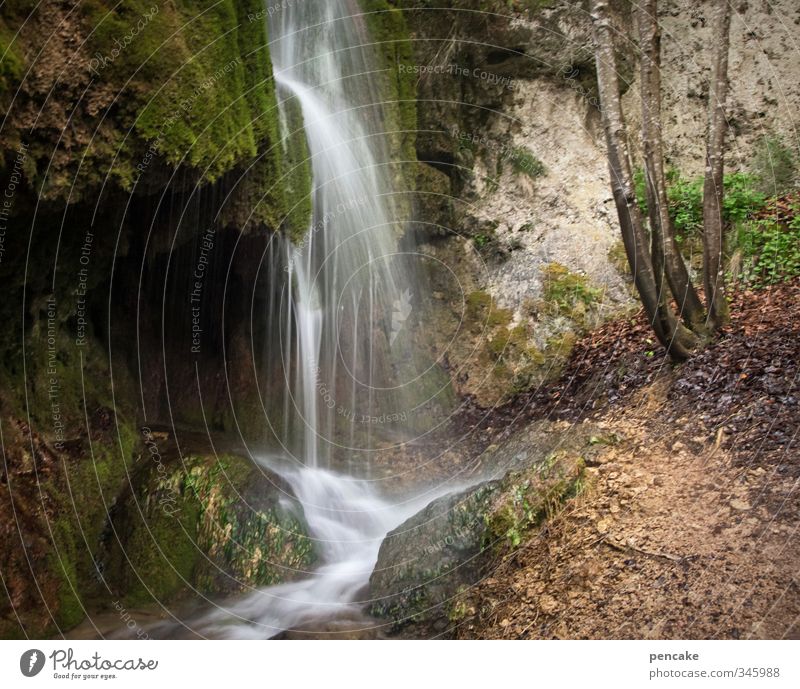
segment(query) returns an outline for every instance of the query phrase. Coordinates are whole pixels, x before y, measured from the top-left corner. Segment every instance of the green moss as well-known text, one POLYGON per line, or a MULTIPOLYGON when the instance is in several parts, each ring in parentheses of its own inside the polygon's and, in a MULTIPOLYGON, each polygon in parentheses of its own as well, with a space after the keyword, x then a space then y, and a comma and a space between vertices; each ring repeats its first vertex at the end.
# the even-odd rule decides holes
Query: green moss
POLYGON ((130 565, 133 570, 127 580, 124 601, 127 606, 145 605, 156 601, 165 602, 187 586, 191 579, 194 568, 200 554, 195 544, 197 537, 198 506, 192 499, 181 499, 175 505, 174 514, 161 509, 153 509, 152 500, 148 501, 147 522, 134 529, 125 544, 125 550, 130 560, 130 565))
MULTIPOLYGON (((123 96, 136 133, 143 141, 158 141, 159 152, 172 165, 182 160, 202 171, 206 179, 213 180, 240 160, 255 157, 258 142, 264 139, 276 140, 275 120, 262 114, 275 106, 265 51, 252 53, 265 43, 261 22, 240 21, 236 10, 256 6, 247 0, 237 3, 232 0, 177 0, 173 3, 158 5, 149 0, 124 0, 119 4, 96 0, 89 0, 81 5, 85 19, 94 30, 90 39, 90 50, 97 60, 97 75, 126 90, 123 96), (120 40, 128 44, 122 50, 116 48, 120 40), (138 31, 129 42, 126 37, 138 31)), ((130 184, 136 171, 123 163, 116 167, 116 172, 125 183, 130 184)))
POLYGON ((541 524, 544 519, 552 515, 566 499, 576 494, 576 483, 583 477, 584 464, 581 459, 571 460, 564 451, 550 454, 541 465, 522 475, 507 477, 512 486, 503 492, 501 500, 495 504, 492 510, 484 516, 487 527, 486 540, 496 546, 517 548, 530 530, 541 524))
POLYGON ((585 276, 571 272, 564 266, 558 263, 552 263, 545 266, 542 270, 543 299, 546 311, 553 315, 563 315, 580 323, 584 321, 587 309, 590 308, 602 298, 602 291, 589 285, 585 276))
POLYGON ((800 199, 794 198, 788 203, 788 211, 779 212, 777 208, 769 208, 763 217, 748 220, 740 224, 731 238, 735 256, 731 261, 730 273, 735 273, 733 267, 737 257, 740 261, 739 274, 730 276, 751 288, 760 288, 792 279, 800 275, 800 199))
POLYGON ((526 346, 528 339, 528 333, 527 329, 524 325, 520 324, 509 331, 509 343, 513 346, 521 348, 526 346))
POLYGON ((76 458, 62 457, 62 474, 56 479, 43 484, 43 489, 54 506, 55 517, 49 525, 53 540, 53 547, 48 557, 48 574, 56 579, 57 599, 52 607, 59 628, 67 629, 79 623, 84 618, 84 609, 91 607, 106 591, 102 584, 102 571, 99 566, 103 532, 108 522, 108 510, 121 490, 126 466, 130 461, 137 435, 134 427, 118 417, 120 445, 110 442, 96 442, 76 458))
POLYGON ((487 328, 505 327, 509 325, 513 317, 512 312, 508 309, 504 309, 497 306, 489 293, 478 290, 468 294, 466 298, 466 317, 471 326, 480 330, 487 328))
POLYGON ((464 326, 475 337, 480 338, 475 344, 476 366, 488 372, 483 385, 484 393, 488 386, 499 391, 501 398, 526 391, 535 385, 559 375, 561 367, 568 359, 577 341, 578 334, 589 327, 597 317, 602 291, 589 285, 584 276, 571 273, 559 264, 550 264, 544 268, 543 299, 525 301, 522 311, 541 322, 548 317, 555 326, 556 333, 548 338, 541 349, 532 342, 537 332, 531 323, 524 321, 511 328, 513 314, 510 310, 497 307, 489 294, 483 291, 470 292, 466 298, 464 326))
POLYGON ((470 293, 466 296, 466 306, 469 312, 469 316, 473 318, 477 318, 480 316, 483 309, 490 308, 493 300, 490 294, 484 291, 477 290, 470 293))
POLYGON ((402 11, 386 0, 359 0, 379 60, 386 71, 386 79, 383 85, 385 98, 380 99, 387 111, 385 128, 394 144, 393 160, 402 160, 407 162, 402 172, 407 188, 414 189, 416 182, 416 135, 417 127, 416 80, 409 70, 400 70, 399 65, 411 65, 415 62, 413 45, 409 38, 409 31, 402 11))
POLYGON ((514 147, 509 155, 512 165, 513 170, 519 174, 523 174, 533 179, 535 179, 545 174, 546 170, 544 165, 532 152, 525 148, 521 147, 514 147))
POLYGON ((280 186, 284 191, 288 208, 284 228, 291 239, 296 242, 300 241, 309 229, 312 212, 312 200, 311 196, 312 182, 311 160, 303 125, 302 113, 298 103, 293 98, 285 102, 285 129, 282 140, 285 173, 280 181, 280 186))
POLYGON ((571 331, 566 331, 558 335, 548 338, 544 356, 554 362, 562 363, 568 360, 577 341, 577 335, 571 331))
POLYGON ((120 527, 126 534, 124 552, 130 560, 130 568, 122 560, 123 552, 113 554, 127 605, 139 605, 156 599, 163 601, 173 598, 189 586, 208 594, 233 592, 246 585, 261 586, 286 581, 298 571, 306 570, 314 561, 315 553, 304 522, 296 516, 282 509, 274 499, 264 504, 263 485, 254 494, 253 487, 258 486, 259 470, 250 461, 231 456, 211 457, 185 457, 182 466, 167 472, 150 470, 151 477, 137 489, 137 499, 143 508, 144 520, 132 504, 128 506, 127 526, 120 527))
MULTIPOLYGON (((448 619, 451 623, 458 623, 467 618, 470 613, 470 609, 466 601, 461 598, 455 598, 448 603, 446 607, 446 612, 448 619)), ((459 587, 459 593, 456 595, 462 595, 468 590, 467 587, 459 587)))
MULTIPOLYGON (((85 37, 85 54, 74 65, 88 84, 83 102, 99 109, 97 129, 91 137, 79 131, 70 139, 68 156, 50 162, 54 142, 49 131, 37 129, 25 135, 30 144, 29 179, 45 199, 69 197, 73 203, 95 192, 108 176, 123 189, 130 190, 137 184, 152 186, 151 178, 164 174, 163 164, 188 168, 191 181, 211 183, 232 170, 247 168, 254 178, 236 188, 251 186, 244 193, 247 198, 234 200, 273 229, 308 227, 310 177, 301 157, 289 161, 280 141, 279 118, 262 5, 258 0, 177 0, 165 4, 148 0, 86 0, 77 11, 77 37, 85 37)), ((23 54, 36 52, 38 37, 22 32, 12 45, 11 39, 30 7, 0 19, 0 49, 6 53, 0 65, 0 87, 13 93, 24 70, 23 54)))
MULTIPOLYGON (((10 84, 20 79, 23 73, 24 66, 24 62, 19 52, 18 46, 14 39, 14 34, 6 25, 4 20, 0 19, 0 93, 4 94, 10 91, 10 84)), ((2 112, 6 111, 7 105, 2 103, 2 112)))
POLYGON ((486 482, 462 494, 440 499, 407 523, 407 531, 394 533, 390 538, 388 549, 379 556, 379 567, 371 578, 371 593, 375 600, 370 609, 373 615, 390 619, 395 630, 410 623, 435 621, 443 616, 453 623, 470 613, 465 594, 491 567, 498 557, 519 546, 543 520, 557 512, 566 500, 583 490, 584 462, 571 451, 563 448, 549 454, 536 463, 527 464, 497 481, 486 482))
MULTIPOLYGON (((84 614, 80 596, 79 581, 76 564, 78 545, 71 520, 64 518, 60 518, 51 525, 54 548, 47 557, 48 565, 48 571, 54 574, 59 583, 57 589, 57 603, 54 616, 59 627, 69 628, 79 623, 83 618, 84 614)), ((66 500, 60 500, 60 507, 65 510, 70 508, 66 500)))
POLYGON ((493 235, 481 234, 476 235, 473 239, 473 243, 478 250, 482 250, 486 248, 493 240, 493 235))

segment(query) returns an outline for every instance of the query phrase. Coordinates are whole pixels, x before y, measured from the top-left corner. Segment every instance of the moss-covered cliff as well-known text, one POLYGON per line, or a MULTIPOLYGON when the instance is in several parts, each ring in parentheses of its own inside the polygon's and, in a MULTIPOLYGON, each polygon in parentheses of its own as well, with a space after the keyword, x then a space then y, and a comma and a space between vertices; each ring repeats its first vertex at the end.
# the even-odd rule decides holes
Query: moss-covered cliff
POLYGON ((290 488, 277 477, 236 456, 190 455, 171 462, 169 452, 161 455, 159 449, 166 446, 147 430, 144 437, 147 450, 134 468, 133 490, 117 503, 109 524, 101 558, 103 576, 115 585, 119 598, 129 606, 156 603, 169 603, 177 595, 230 593, 293 579, 308 571, 316 558, 302 513, 298 512, 290 488))
MULTIPOLYGON (((201 429, 261 437, 263 424, 252 347, 258 352, 260 331, 250 326, 249 308, 262 309, 263 296, 257 293, 263 255, 277 232, 296 237, 307 228, 310 206, 310 173, 302 135, 282 142, 263 8, 258 0, 124 0, 120 3, 12 0, 4 4, 0 27, 0 277, 4 286, 0 343, 0 431, 4 460, 0 478, 0 568, 6 593, 0 603, 0 637, 53 634, 77 624, 88 611, 107 604, 111 595, 140 600, 146 584, 163 600, 176 593, 179 581, 148 562, 159 548, 169 551, 179 524, 187 540, 174 554, 186 554, 177 570, 190 584, 208 592, 234 589, 232 579, 255 585, 274 582, 311 560, 309 544, 292 551, 292 536, 267 537, 266 530, 288 527, 294 517, 278 515, 275 491, 249 477, 244 460, 225 460, 241 480, 260 486, 274 504, 263 509, 240 505, 229 493, 241 484, 221 480, 203 453, 170 468, 170 479, 182 497, 178 516, 168 522, 153 515, 156 533, 146 534, 129 519, 116 531, 115 520, 133 500, 147 500, 152 486, 138 475, 148 445, 137 426, 160 419, 201 429), (213 519, 232 524, 236 542, 251 552, 248 558, 214 536, 213 519), (195 562, 207 558, 229 577, 225 585, 195 562), (193 349, 193 321, 202 319, 202 345, 193 349), (133 570, 146 573, 137 587, 129 579, 133 570), (197 311, 190 308, 198 281, 197 311), (263 535, 262 552, 252 550, 263 535)), ((291 527, 301 538, 302 522, 291 527)))
POLYGON ((252 199, 251 215, 233 214, 234 200, 229 203, 226 216, 233 221, 263 222, 271 227, 304 227, 309 209, 307 167, 286 164, 280 147, 279 120, 262 6, 258 0, 124 0, 120 3, 91 0, 79 3, 50 0, 37 4, 17 0, 5 4, 0 47, 6 49, 2 75, 4 87, 0 102, 5 119, 0 138, 4 151, 14 151, 23 143, 27 146, 26 179, 43 199, 74 203, 89 199, 107 184, 144 194, 160 188, 173 169, 181 168, 192 183, 212 183, 236 168, 248 168, 252 181, 271 182, 258 187, 258 196, 251 195, 248 182, 234 192, 252 199))

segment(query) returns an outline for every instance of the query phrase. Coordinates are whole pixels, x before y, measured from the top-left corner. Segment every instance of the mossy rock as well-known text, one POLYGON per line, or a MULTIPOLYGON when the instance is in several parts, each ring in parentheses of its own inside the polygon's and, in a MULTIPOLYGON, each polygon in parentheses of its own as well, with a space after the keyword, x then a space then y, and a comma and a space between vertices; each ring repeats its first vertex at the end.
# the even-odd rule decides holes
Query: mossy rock
POLYGON ((384 130, 388 133, 392 151, 391 159, 405 162, 397 177, 403 179, 406 188, 414 190, 416 182, 416 142, 417 120, 416 80, 410 72, 399 69, 399 65, 409 65, 414 63, 414 52, 404 14, 395 4, 386 0, 359 0, 370 35, 373 50, 384 71, 380 82, 382 107, 385 111, 384 130))
POLYGON ((74 204, 93 199, 100 188, 149 193, 161 192, 178 167, 183 183, 203 185, 220 180, 231 207, 221 213, 222 222, 256 225, 261 222, 274 230, 285 228, 292 234, 306 229, 310 205, 310 172, 297 146, 282 146, 279 116, 262 3, 258 0, 181 0, 162 4, 149 0, 86 0, 74 13, 69 5, 48 0, 34 7, 19 0, 11 4, 0 21, 0 50, 8 50, 0 66, 0 92, 16 95, 13 104, 0 96, 0 108, 6 116, 5 146, 8 151, 23 139, 28 144, 25 174, 27 183, 43 199, 74 204), (31 129, 25 114, 46 99, 52 104, 50 116, 31 129), (33 55, 38 55, 34 78, 23 81, 33 55), (70 30, 51 35, 48 26, 67 25, 70 30), (68 126, 70 138, 58 136, 68 126), (60 68, 68 59, 69 70, 60 68))
POLYGON ((445 633, 453 613, 452 601, 459 591, 476 583, 488 570, 496 557, 518 546, 550 515, 556 512, 565 501, 583 490, 584 457, 593 451, 589 439, 593 435, 588 423, 572 430, 544 422, 522 432, 502 446, 487 449, 483 464, 493 467, 502 478, 488 480, 462 491, 439 498, 387 535, 381 546, 377 563, 370 580, 370 613, 391 622, 392 629, 398 633, 410 625, 416 626, 415 635, 420 633, 419 624, 429 633, 445 633))
POLYGON ((316 559, 303 515, 297 511, 288 486, 279 478, 241 457, 226 455, 218 458, 211 456, 189 456, 178 462, 160 463, 147 456, 141 461, 150 463, 141 470, 133 491, 118 508, 112 523, 119 540, 108 550, 108 578, 117 587, 126 605, 140 605, 157 601, 162 603, 193 590, 206 595, 229 593, 290 580, 306 572, 316 559))

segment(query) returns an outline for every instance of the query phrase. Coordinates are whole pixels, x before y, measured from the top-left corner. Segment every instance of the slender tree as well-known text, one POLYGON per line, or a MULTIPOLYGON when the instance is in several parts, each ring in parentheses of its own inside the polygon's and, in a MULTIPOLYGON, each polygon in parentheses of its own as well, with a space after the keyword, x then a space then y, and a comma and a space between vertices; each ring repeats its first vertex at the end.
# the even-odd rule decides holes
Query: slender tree
POLYGON ((686 265, 675 238, 674 225, 669 211, 663 153, 663 143, 661 117, 661 61, 660 50, 661 34, 657 16, 657 0, 641 0, 636 9, 640 53, 640 70, 642 113, 642 138, 648 209, 651 232, 651 251, 656 283, 659 290, 663 290, 663 276, 665 276, 671 292, 678 306, 679 313, 688 327, 696 331, 702 328, 705 318, 704 307, 690 279, 686 265))
POLYGON ((598 87, 607 147, 612 189, 627 256, 641 300, 656 336, 675 360, 685 359, 709 330, 718 330, 729 316, 724 292, 722 203, 723 199, 723 167, 726 124, 724 107, 728 89, 727 77, 730 19, 730 8, 727 0, 714 0, 714 61, 709 98, 709 112, 703 206, 704 214, 704 271, 707 313, 694 287, 675 238, 674 225, 669 214, 661 121, 660 31, 657 16, 657 0, 641 0, 635 12, 641 51, 641 81, 642 135, 650 233, 649 251, 644 219, 636 201, 626 127, 620 100, 609 0, 589 0, 593 24, 598 87), (676 317, 669 299, 673 297, 680 311, 680 318, 676 317))
POLYGON ((694 342, 692 334, 679 323, 667 302, 665 291, 659 288, 650 255, 642 215, 637 202, 631 169, 626 127, 621 105, 613 38, 613 29, 607 0, 591 0, 591 15, 594 31, 599 95, 607 146, 612 189, 626 252, 638 293, 656 336, 674 359, 687 359, 694 342))
POLYGON ((709 89, 709 106, 706 164, 704 184, 703 211, 704 280, 708 310, 708 323, 716 331, 728 321, 729 313, 724 286, 724 267, 722 258, 724 245, 722 209, 723 200, 724 149, 727 126, 725 107, 728 91, 728 78, 727 74, 731 15, 728 0, 716 0, 713 34, 713 44, 714 53, 711 82, 709 89))

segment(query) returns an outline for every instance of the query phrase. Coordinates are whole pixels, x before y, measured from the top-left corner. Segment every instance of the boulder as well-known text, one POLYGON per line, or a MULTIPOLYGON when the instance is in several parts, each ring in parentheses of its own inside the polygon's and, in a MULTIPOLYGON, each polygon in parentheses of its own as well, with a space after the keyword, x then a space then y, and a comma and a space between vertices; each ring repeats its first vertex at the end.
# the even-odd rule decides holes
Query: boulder
POLYGON ((590 440, 592 433, 590 424, 580 424, 558 432, 553 428, 567 425, 547 423, 533 425, 500 447, 492 447, 485 453, 484 465, 493 467, 498 478, 485 478, 472 486, 440 497, 388 534, 381 546, 376 566, 370 578, 370 614, 390 621, 393 634, 414 625, 413 635, 442 634, 460 613, 457 598, 460 591, 481 579, 500 555, 516 547, 567 499, 582 491, 585 459, 594 452, 590 440))
POLYGON ((162 603, 189 589, 204 594, 225 594, 291 580, 299 576, 314 563, 315 555, 304 518, 286 482, 247 459, 234 455, 198 455, 187 455, 177 463, 166 459, 161 463, 148 456, 149 466, 141 467, 132 483, 134 488, 122 497, 113 511, 106 538, 107 543, 103 560, 103 575, 128 605, 142 605, 156 600, 162 603))

